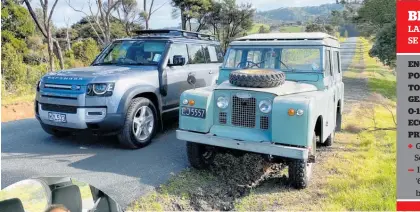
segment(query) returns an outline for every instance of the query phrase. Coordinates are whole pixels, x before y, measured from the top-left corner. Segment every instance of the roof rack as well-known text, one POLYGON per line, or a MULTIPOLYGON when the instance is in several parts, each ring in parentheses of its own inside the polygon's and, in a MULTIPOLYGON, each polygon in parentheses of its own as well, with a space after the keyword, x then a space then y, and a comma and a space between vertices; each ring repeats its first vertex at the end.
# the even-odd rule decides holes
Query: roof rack
POLYGON ((181 37, 193 39, 206 40, 210 40, 214 41, 216 40, 215 36, 196 32, 192 32, 183 30, 165 29, 160 29, 158 30, 137 30, 133 32, 140 37, 181 37))

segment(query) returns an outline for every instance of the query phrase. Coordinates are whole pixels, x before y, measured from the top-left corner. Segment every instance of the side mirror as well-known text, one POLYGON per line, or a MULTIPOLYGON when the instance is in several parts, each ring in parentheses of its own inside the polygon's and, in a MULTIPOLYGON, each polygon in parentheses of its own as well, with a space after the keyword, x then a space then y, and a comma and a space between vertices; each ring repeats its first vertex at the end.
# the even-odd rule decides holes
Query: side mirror
POLYGON ((182 66, 184 65, 186 60, 185 57, 184 57, 181 55, 174 55, 173 58, 172 64, 169 65, 172 66, 182 66))

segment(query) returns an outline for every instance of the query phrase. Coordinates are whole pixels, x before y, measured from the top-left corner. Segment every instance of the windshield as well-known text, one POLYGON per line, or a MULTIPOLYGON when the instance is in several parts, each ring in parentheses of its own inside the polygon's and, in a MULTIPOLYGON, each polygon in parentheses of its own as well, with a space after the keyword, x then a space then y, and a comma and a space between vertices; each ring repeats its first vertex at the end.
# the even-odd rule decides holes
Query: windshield
POLYGON ((309 71, 314 72, 321 71, 321 48, 317 48, 281 47, 253 47, 246 46, 242 47, 233 47, 228 50, 227 57, 224 67, 227 68, 255 68, 278 69, 284 71, 298 71, 307 72, 309 71))
POLYGON ((95 62, 93 65, 157 65, 161 60, 161 58, 166 47, 166 43, 158 41, 149 41, 129 40, 124 41, 116 41, 108 48, 101 55, 95 62))

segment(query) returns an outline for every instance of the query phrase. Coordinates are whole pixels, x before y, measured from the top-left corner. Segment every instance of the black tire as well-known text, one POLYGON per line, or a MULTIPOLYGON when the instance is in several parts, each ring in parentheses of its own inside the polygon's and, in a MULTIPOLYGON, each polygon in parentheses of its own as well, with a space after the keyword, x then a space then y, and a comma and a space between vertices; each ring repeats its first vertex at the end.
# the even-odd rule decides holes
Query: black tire
MULTIPOLYGON (((309 184, 310 179, 312 174, 313 164, 314 163, 308 163, 307 161, 303 160, 294 159, 294 160, 289 161, 288 168, 289 179, 293 187, 297 189, 302 189, 306 188, 309 184)), ((310 154, 315 154, 316 152, 316 138, 315 133, 314 133, 312 141, 313 142, 310 154)))
POLYGON ((60 130, 53 126, 49 125, 48 125, 41 123, 41 126, 44 131, 49 134, 53 136, 61 138, 62 137, 66 137, 71 135, 71 133, 70 131, 66 131, 60 130))
POLYGON ((242 70, 232 71, 229 76, 229 82, 234 85, 242 87, 268 88, 272 87, 276 87, 282 85, 285 81, 285 75, 283 72, 279 71, 259 69, 246 69, 242 70))
POLYGON ((335 131, 337 132, 341 132, 342 128, 342 114, 337 110, 336 124, 335 131))
POLYGON ((152 140, 156 133, 158 124, 157 111, 155 105, 147 98, 140 97, 132 100, 126 114, 125 121, 123 128, 117 136, 120 143, 123 147, 131 149, 136 149, 144 147, 150 144, 152 140), (134 119, 137 112, 145 107, 149 108, 152 113, 153 123, 151 124, 152 128, 151 132, 143 139, 138 138, 134 134, 134 119))
POLYGON ((332 146, 333 142, 334 144, 335 134, 335 129, 326 140, 323 144, 325 146, 332 146))
POLYGON ((215 149, 203 144, 196 143, 192 142, 187 142, 186 144, 188 160, 189 160, 191 166, 199 170, 208 168, 212 163, 214 159, 216 153, 215 149))

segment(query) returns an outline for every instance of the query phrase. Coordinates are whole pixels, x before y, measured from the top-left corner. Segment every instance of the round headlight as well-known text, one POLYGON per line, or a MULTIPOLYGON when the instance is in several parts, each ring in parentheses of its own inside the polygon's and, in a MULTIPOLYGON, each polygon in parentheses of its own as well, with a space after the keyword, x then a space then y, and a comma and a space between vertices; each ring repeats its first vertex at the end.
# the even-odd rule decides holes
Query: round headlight
POLYGON ((217 100, 217 106, 222 109, 224 109, 228 107, 229 103, 227 98, 225 97, 219 97, 217 100))
POLYGON ((93 90, 95 94, 101 95, 105 93, 106 93, 108 85, 104 83, 99 83, 101 84, 97 83, 99 84, 93 84, 93 90))
POLYGON ((302 109, 298 109, 296 112, 296 115, 300 116, 303 115, 304 111, 302 109))
POLYGON ((264 113, 268 113, 270 112, 272 108, 271 103, 269 100, 262 100, 261 102, 260 100, 259 107, 260 111, 264 113))
POLYGON ((182 103, 185 105, 187 105, 189 101, 187 99, 183 99, 182 103))

